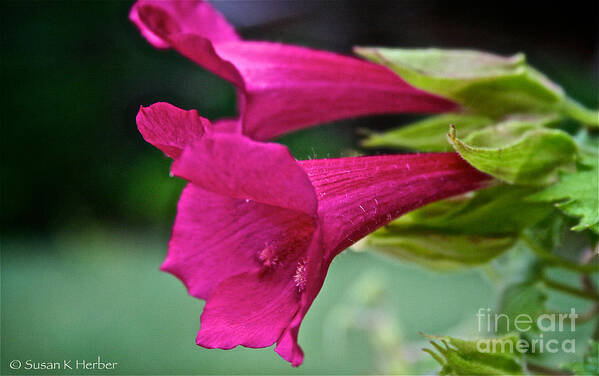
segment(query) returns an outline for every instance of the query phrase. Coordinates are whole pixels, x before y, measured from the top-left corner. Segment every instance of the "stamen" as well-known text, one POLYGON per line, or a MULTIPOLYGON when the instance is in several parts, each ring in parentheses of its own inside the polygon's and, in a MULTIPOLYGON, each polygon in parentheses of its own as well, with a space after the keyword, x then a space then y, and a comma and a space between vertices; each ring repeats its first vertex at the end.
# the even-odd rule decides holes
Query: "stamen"
POLYGON ((307 282, 306 273, 306 264, 305 260, 301 259, 298 263, 297 265, 296 272, 293 278, 295 283, 298 288, 298 291, 301 292, 304 290, 307 282))

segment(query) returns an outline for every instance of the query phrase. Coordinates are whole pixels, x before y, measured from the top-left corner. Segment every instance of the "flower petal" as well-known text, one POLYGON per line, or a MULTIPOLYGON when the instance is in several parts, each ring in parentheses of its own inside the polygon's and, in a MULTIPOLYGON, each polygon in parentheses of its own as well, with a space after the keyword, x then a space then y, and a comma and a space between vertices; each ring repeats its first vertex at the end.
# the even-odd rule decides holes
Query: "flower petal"
POLYGON ((241 274, 230 278, 218 285, 207 303, 202 316, 202 327, 198 334, 197 344, 205 347, 227 349, 240 345, 248 347, 267 347, 277 342, 276 352, 295 366, 301 365, 303 358, 303 352, 296 341, 300 324, 323 284, 326 272, 323 268, 323 253, 322 244, 317 231, 311 241, 311 245, 303 255, 296 255, 305 268, 307 285, 298 290, 296 264, 287 264, 283 267, 268 273, 252 272, 241 274))
POLYGON ((161 150, 168 156, 174 159, 179 157, 184 147, 203 136, 212 126, 208 120, 198 115, 196 110, 185 111, 167 103, 160 102, 147 107, 141 107, 136 118, 138 129, 146 141, 161 150))
POLYGON ((240 128, 241 130, 241 125, 238 118, 221 118, 213 122, 214 130, 218 132, 229 133, 241 133, 240 128))
POLYGON ((307 284, 304 292, 302 295, 299 309, 277 342, 275 350, 279 355, 296 367, 300 365, 303 361, 304 354, 298 343, 298 335, 300 326, 304 317, 308 311, 322 287, 331 261, 324 258, 324 248, 320 228, 318 228, 314 233, 311 244, 305 256, 306 262, 306 276, 307 284))
POLYGON ((480 188, 493 178, 473 168, 456 153, 429 153, 423 154, 391 155, 302 161, 298 162, 307 173, 317 193, 319 204, 319 217, 321 222, 325 246, 328 252, 327 258, 331 258, 361 238, 404 213, 431 202, 480 188))
POLYGON ((171 172, 208 191, 235 198, 252 200, 265 204, 299 211, 310 216, 316 216, 317 202, 313 187, 303 169, 299 166, 286 147, 278 144, 256 142, 238 134, 216 133, 206 135, 185 150, 179 159, 174 162, 171 172))
POLYGON ((296 211, 225 196, 205 190, 189 183, 181 195, 167 257, 161 268, 173 274, 183 281, 191 295, 203 299, 208 299, 217 285, 228 278, 241 273, 262 271, 266 266, 276 268, 282 263, 294 264, 296 258, 304 252, 315 226, 312 218, 296 211), (284 254, 290 249, 295 249, 299 254, 284 254))
POLYGON ((209 348, 229 349, 239 345, 256 348, 269 346, 275 343, 289 324, 299 307, 299 292, 293 280, 294 268, 287 267, 270 273, 251 272, 237 275, 226 280, 219 284, 205 306, 201 319, 201 327, 196 340, 196 344, 209 348))
POLYGON ((160 48, 171 47, 198 64, 236 85, 241 92, 240 99, 241 118, 244 134, 259 140, 266 140, 290 131, 343 118, 362 116, 371 114, 417 112, 433 113, 455 110, 456 104, 440 97, 424 92, 409 85, 386 67, 355 58, 307 48, 276 43, 241 41, 221 15, 204 2, 192 1, 183 6, 177 1, 152 2, 142 1, 135 4, 129 16, 151 43, 160 48))
POLYGON ((234 275, 247 272, 257 272, 261 269, 293 264, 298 257, 305 252, 316 226, 316 196, 307 176, 290 154, 286 148, 280 145, 255 142, 239 134, 207 133, 184 151, 174 163, 172 169, 173 173, 191 182, 181 196, 168 255, 163 268, 179 277, 186 285, 191 295, 207 299, 217 284, 234 275))
POLYGON ((135 3, 130 12, 129 18, 139 29, 145 38, 156 48, 169 48, 168 35, 177 32, 190 33, 199 35, 214 41, 238 40, 239 38, 233 27, 227 22, 225 18, 208 3, 201 1, 186 1, 140 0, 135 3))
POLYGON ((171 44, 177 51, 216 74, 234 83, 245 95, 241 97, 241 113, 245 134, 260 140, 269 139, 293 130, 334 120, 371 114, 417 112, 441 112, 455 109, 454 103, 412 87, 385 67, 354 58, 307 48, 268 42, 237 42, 213 43, 196 35, 177 34, 171 36, 171 44))
POLYGON ((162 268, 181 278, 192 295, 207 300, 196 343, 205 347, 226 349, 241 345, 251 347, 265 347, 277 343, 276 352, 296 366, 302 363, 303 353, 297 342, 301 322, 322 287, 330 263, 337 254, 360 238, 403 213, 430 202, 481 187, 491 179, 470 166, 455 153, 378 156, 305 161, 296 162, 282 145, 255 142, 239 134, 207 133, 186 149, 173 164, 173 172, 191 182, 182 194, 167 258, 162 268))

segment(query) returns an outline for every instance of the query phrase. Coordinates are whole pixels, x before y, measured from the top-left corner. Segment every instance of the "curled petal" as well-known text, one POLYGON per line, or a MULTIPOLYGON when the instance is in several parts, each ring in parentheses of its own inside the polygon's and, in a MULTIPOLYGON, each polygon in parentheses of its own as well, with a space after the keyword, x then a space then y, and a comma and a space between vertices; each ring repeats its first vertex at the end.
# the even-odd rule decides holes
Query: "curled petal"
POLYGON ((134 5, 129 14, 129 18, 138 28, 144 37, 156 48, 169 48, 168 35, 181 32, 195 34, 214 41, 238 40, 239 38, 233 27, 227 22, 225 18, 208 3, 201 1, 175 1, 153 0, 139 0, 134 5))
POLYGON ((174 162, 171 172, 206 190, 231 197, 256 201, 263 204, 295 210, 312 216, 316 215, 317 203, 313 188, 306 174, 284 146, 272 143, 259 143, 237 134, 218 133, 211 135, 207 134, 185 150, 181 157, 174 162))
POLYGON ((198 115, 196 110, 184 111, 168 103, 160 102, 147 107, 141 107, 136 118, 138 129, 146 141, 161 150, 168 156, 174 159, 179 157, 184 147, 203 136, 206 131, 212 127, 208 120, 198 115))

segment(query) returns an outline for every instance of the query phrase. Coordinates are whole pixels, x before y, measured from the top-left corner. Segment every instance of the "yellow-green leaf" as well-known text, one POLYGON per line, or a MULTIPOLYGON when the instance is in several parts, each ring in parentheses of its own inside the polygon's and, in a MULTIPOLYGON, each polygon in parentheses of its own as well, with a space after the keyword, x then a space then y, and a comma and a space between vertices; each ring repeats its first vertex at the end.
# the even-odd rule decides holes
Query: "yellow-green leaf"
POLYGON ((440 270, 448 270, 485 264, 514 245, 516 238, 512 236, 497 236, 453 235, 431 232, 425 232, 410 234, 396 234, 386 229, 382 229, 366 239, 367 246, 379 252, 401 260, 417 263, 430 268, 440 270))
POLYGON ((589 229, 599 234, 599 153, 596 148, 593 152, 582 153, 581 163, 579 163, 575 172, 565 173, 561 174, 559 182, 530 197, 530 200, 540 202, 557 202, 555 205, 567 215, 580 218, 578 225, 571 229, 578 231, 589 229))
POLYGON ((481 375, 525 375, 518 346, 519 337, 513 334, 502 337, 491 339, 464 340, 447 336, 425 336, 432 339, 431 343, 435 349, 423 349, 442 365, 440 375, 462 376, 481 375))
POLYGON ((452 150, 452 146, 448 143, 446 135, 449 124, 454 124, 459 128, 461 133, 466 134, 470 132, 484 127, 495 122, 490 118, 482 116, 456 113, 448 113, 429 117, 419 121, 388 131, 381 133, 373 133, 361 143, 364 147, 387 148, 404 148, 428 152, 439 152, 452 150))
POLYGON ((528 197, 538 190, 534 188, 502 184, 477 191, 471 195, 436 202, 406 214, 386 226, 387 231, 398 233, 425 232, 432 231, 447 234, 455 234, 491 236, 518 235, 522 230, 535 224, 547 217, 553 210, 549 204, 529 201, 528 197))
POLYGON ((537 190, 527 187, 499 185, 481 190, 470 196, 463 196, 437 202, 406 214, 370 235, 361 242, 362 246, 400 259, 421 264, 428 267, 445 270, 484 264, 513 246, 522 230, 542 220, 553 211, 551 205, 545 203, 529 202, 524 199, 537 190))
POLYGON ((573 168, 577 157, 578 147, 572 138, 566 133, 560 130, 544 129, 538 129, 520 124, 508 124, 500 129, 485 130, 486 134, 470 134, 466 140, 459 139, 455 128, 451 126, 448 139, 458 153, 474 167, 499 179, 509 183, 525 185, 538 186, 550 184, 556 181, 560 170, 573 168))
POLYGON ((561 87, 551 81, 545 76, 526 63, 524 53, 506 57, 480 51, 440 49, 434 48, 420 49, 385 48, 373 47, 355 47, 355 53, 374 62, 387 66, 413 86, 455 101, 465 109, 476 113, 496 117, 512 113, 560 113, 592 126, 599 126, 599 118, 596 111, 589 110, 566 96, 561 87))

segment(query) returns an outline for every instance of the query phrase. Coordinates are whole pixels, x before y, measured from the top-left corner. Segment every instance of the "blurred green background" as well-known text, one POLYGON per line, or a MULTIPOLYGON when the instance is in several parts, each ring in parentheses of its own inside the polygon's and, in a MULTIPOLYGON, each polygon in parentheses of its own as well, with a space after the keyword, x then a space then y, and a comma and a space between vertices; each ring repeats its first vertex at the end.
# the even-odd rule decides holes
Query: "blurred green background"
MULTIPOLYGON (((417 332, 464 335, 475 331, 477 309, 494 306, 497 291, 480 270, 440 274, 368 254, 347 252, 334 261, 324 287, 302 326, 299 339, 307 355, 303 366, 295 370, 270 350, 205 350, 194 345, 203 303, 187 296, 184 288, 175 278, 157 270, 163 259, 182 181, 168 177, 169 160, 139 137, 134 120, 139 106, 165 100, 183 108, 195 108, 208 119, 235 115, 235 89, 173 52, 154 50, 128 21, 129 2, 4 2, 1 6, 2 31, 1 244, 1 374, 32 372, 10 370, 10 360, 59 361, 66 359, 101 359, 120 363, 114 374, 215 374, 242 373, 363 374, 436 370, 435 366, 420 349, 425 343, 417 332), (407 369, 406 362, 425 358, 425 363, 407 369)), ((504 53, 526 52, 529 60, 584 104, 595 108, 598 102, 597 4, 574 2, 552 7, 525 9, 519 4, 506 4, 496 8, 438 1, 319 1, 301 2, 267 1, 220 1, 215 4, 246 38, 282 41, 348 53, 352 45, 425 46, 478 48, 504 53)), ((358 128, 383 128, 411 121, 416 117, 404 115, 342 121, 288 135, 278 141, 288 144, 297 158, 340 156, 357 149, 358 128)), ((556 303, 585 308, 584 303, 554 296, 556 303)))

